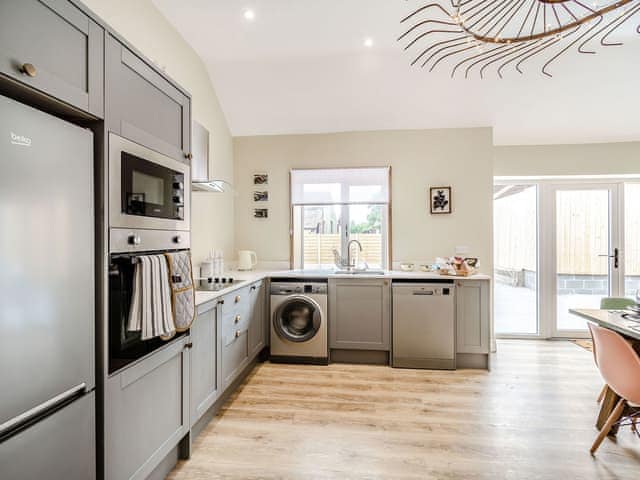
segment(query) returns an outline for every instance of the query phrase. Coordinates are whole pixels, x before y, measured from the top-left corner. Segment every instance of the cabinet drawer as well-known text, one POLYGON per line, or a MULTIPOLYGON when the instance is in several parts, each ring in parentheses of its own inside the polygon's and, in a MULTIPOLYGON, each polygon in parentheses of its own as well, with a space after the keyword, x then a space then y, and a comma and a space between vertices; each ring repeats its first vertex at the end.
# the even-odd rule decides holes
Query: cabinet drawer
POLYGON ((135 142, 183 162, 188 163, 187 157, 190 151, 190 98, 177 88, 146 62, 112 36, 108 36, 106 52, 106 93, 108 108, 106 114, 106 122, 109 130, 135 142))
POLYGON ((248 362, 248 337, 246 329, 237 338, 222 347, 222 369, 225 388, 234 381, 248 362))
POLYGON ((104 113, 104 29, 94 22, 70 2, 62 0, 3 0, 0 5, 0 72, 33 88, 98 117, 102 117, 104 113))
POLYGON ((240 310, 234 315, 223 317, 221 330, 222 332, 223 344, 225 345, 231 342, 239 334, 236 332, 244 332, 249 328, 250 318, 248 308, 240 310))
POLYGON ((248 313, 249 303, 249 297, 250 287, 244 287, 224 296, 222 305, 220 305, 220 313, 223 319, 232 317, 238 314, 248 313))

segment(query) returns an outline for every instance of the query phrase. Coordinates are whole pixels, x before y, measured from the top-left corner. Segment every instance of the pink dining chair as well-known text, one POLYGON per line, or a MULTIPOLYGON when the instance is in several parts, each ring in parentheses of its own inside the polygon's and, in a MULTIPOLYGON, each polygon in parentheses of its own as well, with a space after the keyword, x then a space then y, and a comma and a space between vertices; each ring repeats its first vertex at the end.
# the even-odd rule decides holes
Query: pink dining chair
MULTIPOLYGON (((594 345, 597 366, 605 382, 617 395, 621 397, 596 438, 590 450, 592 455, 594 454, 615 423, 619 421, 627 405, 633 408, 640 408, 640 358, 629 343, 617 332, 588 323, 594 345)), ((636 413, 632 420, 635 428, 636 413)))

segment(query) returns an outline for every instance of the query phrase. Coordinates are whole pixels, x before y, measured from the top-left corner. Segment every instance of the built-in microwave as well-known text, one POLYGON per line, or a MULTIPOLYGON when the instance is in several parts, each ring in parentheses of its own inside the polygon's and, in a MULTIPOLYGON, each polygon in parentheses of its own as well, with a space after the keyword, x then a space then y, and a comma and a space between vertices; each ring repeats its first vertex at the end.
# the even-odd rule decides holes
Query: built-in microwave
POLYGON ((190 231, 190 167, 186 164, 161 154, 114 134, 109 134, 109 222, 111 228, 125 228, 185 231, 190 231))

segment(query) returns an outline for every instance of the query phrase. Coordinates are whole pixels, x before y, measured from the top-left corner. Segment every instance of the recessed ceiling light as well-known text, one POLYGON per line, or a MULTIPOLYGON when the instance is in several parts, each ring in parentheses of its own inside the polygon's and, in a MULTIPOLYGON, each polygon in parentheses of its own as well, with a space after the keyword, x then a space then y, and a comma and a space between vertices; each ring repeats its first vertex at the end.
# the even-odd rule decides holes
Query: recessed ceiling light
POLYGON ((363 43, 365 47, 369 48, 373 47, 374 43, 373 39, 369 37, 366 37, 363 43))
POLYGON ((255 18, 255 14, 254 10, 250 9, 246 9, 243 14, 244 18, 248 21, 253 21, 255 18))

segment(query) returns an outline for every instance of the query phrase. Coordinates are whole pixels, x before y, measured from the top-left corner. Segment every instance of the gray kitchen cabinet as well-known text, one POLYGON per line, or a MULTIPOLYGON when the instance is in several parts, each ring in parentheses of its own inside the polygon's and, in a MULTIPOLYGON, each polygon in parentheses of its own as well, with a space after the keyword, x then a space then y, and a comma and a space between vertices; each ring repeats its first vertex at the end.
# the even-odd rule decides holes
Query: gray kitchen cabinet
POLYGON ((190 98, 140 57, 111 35, 107 35, 106 46, 106 98, 107 102, 106 123, 109 131, 183 162, 189 163, 191 143, 191 125, 190 98))
POLYGON ((249 336, 248 332, 250 323, 250 287, 245 287, 223 297, 222 302, 218 311, 220 316, 222 379, 222 386, 223 390, 231 385, 249 363, 249 336))
POLYGON ((457 353, 482 354, 488 354, 490 347, 490 283, 486 281, 464 280, 456 283, 456 303, 457 353))
POLYGON ((105 412, 105 476, 106 480, 145 479, 189 431, 189 392, 190 356, 188 346, 189 337, 184 336, 130 367, 108 378, 106 384, 104 408, 105 412))
POLYGON ((0 5, 0 73, 99 118, 104 115, 104 29, 71 3, 64 0, 3 0, 0 5))
POLYGON ((217 330, 217 301, 198 307, 198 314, 190 330, 190 334, 192 346, 191 353, 191 425, 193 426, 200 418, 215 402, 220 394, 221 380, 221 353, 217 330))
POLYGON ((379 350, 390 351, 391 312, 390 307, 390 282, 385 279, 348 279, 329 279, 329 330, 330 334, 329 344, 331 349, 379 350))
POLYGON ((265 312, 266 308, 265 301, 265 287, 264 282, 258 282, 250 287, 249 297, 250 307, 250 320, 248 333, 249 337, 249 355, 252 359, 265 347, 265 330, 266 326, 265 319, 265 312))

